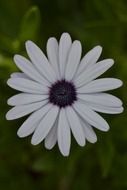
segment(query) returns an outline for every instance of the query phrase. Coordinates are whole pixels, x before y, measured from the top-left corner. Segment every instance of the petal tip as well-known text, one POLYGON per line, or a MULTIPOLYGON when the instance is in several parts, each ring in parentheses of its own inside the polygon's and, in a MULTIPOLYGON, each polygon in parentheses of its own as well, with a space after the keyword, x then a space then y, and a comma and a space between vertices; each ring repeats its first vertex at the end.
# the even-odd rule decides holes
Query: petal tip
POLYGON ((61 36, 69 36, 71 35, 67 32, 63 32, 61 36))
POLYGON ((47 42, 48 43, 52 41, 56 41, 56 38, 54 37, 50 37, 47 42))
POLYGON ((31 144, 34 145, 34 146, 39 144, 39 141, 38 143, 37 139, 34 138, 34 134, 31 140, 31 144))
POLYGON ((17 135, 19 138, 23 138, 25 135, 22 133, 20 129, 17 131, 17 135))
POLYGON ((11 103, 11 99, 10 97, 7 101, 7 104, 11 106, 13 106, 11 103))
POLYGON ((114 63, 114 59, 109 59, 110 64, 113 65, 114 63))
POLYGON ((92 141, 93 144, 97 142, 97 136, 94 136, 94 139, 92 141))
POLYGON ((22 62, 21 58, 22 60, 22 56, 17 54, 15 54, 13 58, 14 61, 18 68, 18 65, 19 67, 21 60, 22 62))
POLYGON ((99 51, 100 52, 102 52, 103 47, 99 45, 95 46, 95 49, 99 51))
POLYGON ((119 79, 120 82, 118 83, 120 83, 120 87, 123 86, 123 81, 119 79))
POLYGON ((45 148, 49 150, 53 149, 52 148, 52 146, 50 146, 46 144, 45 143, 45 148))
POLYGON ((12 80, 13 81, 17 80, 16 79, 12 77, 13 78, 9 78, 6 83, 7 83, 8 86, 11 87, 12 80))
POLYGON ((74 45, 79 47, 80 49, 81 47, 81 42, 79 40, 75 40, 73 43, 74 45))
POLYGON ((9 78, 6 83, 7 83, 8 87, 9 86, 10 80, 9 78))
POLYGON ((123 113, 124 111, 124 107, 122 105, 120 113, 123 113))
POLYGON ((83 143, 82 141, 79 145, 82 147, 83 147, 87 144, 86 143, 85 139, 83 143))
POLYGON ((114 78, 116 79, 113 80, 115 80, 117 84, 117 88, 121 88, 119 87, 123 86, 123 81, 119 79, 114 78))
POLYGON ((85 137, 81 139, 79 139, 81 140, 77 142, 79 146, 84 147, 86 145, 86 141, 85 137))
POLYGON ((107 127, 106 125, 104 129, 103 127, 103 131, 105 132, 109 131, 110 128, 108 124, 107 127))
POLYGON ((69 150, 68 152, 64 152, 62 151, 61 153, 64 157, 68 157, 69 155, 69 150))
POLYGON ((6 83, 7 83, 8 86, 12 88, 11 84, 12 82, 12 81, 16 80, 16 79, 12 77, 8 79, 6 83))
POLYGON ((27 40, 25 43, 26 49, 30 47, 32 47, 30 46, 34 44, 31 40, 27 40))
POLYGON ((39 144, 37 143, 33 140, 31 140, 31 144, 35 146, 35 145, 39 144))
POLYGON ((13 120, 11 116, 9 111, 8 111, 5 116, 6 120, 13 120))
POLYGON ((63 34, 62 32, 61 39, 64 39, 69 40, 67 39, 71 40, 71 37, 69 33, 65 32, 63 34))
POLYGON ((97 141, 97 138, 91 142, 93 143, 94 145, 97 141))
POLYGON ((97 141, 97 136, 95 134, 93 137, 89 139, 90 138, 86 138, 88 142, 93 143, 91 144, 95 144, 97 141))
POLYGON ((48 143, 48 140, 47 142, 45 138, 44 145, 47 150, 51 150, 55 145, 50 143, 48 143))
POLYGON ((16 61, 18 56, 20 55, 16 54, 13 56, 14 63, 16 61))

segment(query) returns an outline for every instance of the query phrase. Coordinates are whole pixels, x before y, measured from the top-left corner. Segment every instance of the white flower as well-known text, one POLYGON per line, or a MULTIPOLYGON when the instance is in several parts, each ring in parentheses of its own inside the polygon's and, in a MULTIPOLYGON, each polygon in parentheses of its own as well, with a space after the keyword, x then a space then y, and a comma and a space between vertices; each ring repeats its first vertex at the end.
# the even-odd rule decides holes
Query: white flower
POLYGON ((99 112, 113 114, 121 113, 123 109, 121 100, 114 96, 104 92, 120 87, 122 84, 121 80, 113 78, 108 78, 96 79, 111 67, 114 62, 112 59, 107 59, 97 62, 102 51, 102 47, 97 46, 90 51, 81 59, 81 54, 82 50, 81 43, 77 40, 72 43, 70 35, 67 33, 63 33, 60 39, 59 45, 55 38, 49 38, 47 45, 47 58, 44 54, 33 42, 29 41, 26 42, 26 49, 30 59, 29 60, 22 56, 18 55, 14 55, 14 60, 17 66, 22 72, 17 73, 13 73, 7 83, 12 88, 22 92, 12 97, 8 100, 8 104, 14 107, 7 113, 6 118, 10 120, 16 119, 32 113, 19 129, 17 133, 19 137, 25 137, 33 133, 31 144, 36 145, 44 140, 45 147, 48 149, 52 149, 57 142, 61 153, 65 156, 69 156, 71 141, 71 132, 79 145, 84 146, 87 140, 92 143, 96 143, 97 138, 93 128, 94 127, 102 131, 109 131, 109 124, 95 111, 99 112))

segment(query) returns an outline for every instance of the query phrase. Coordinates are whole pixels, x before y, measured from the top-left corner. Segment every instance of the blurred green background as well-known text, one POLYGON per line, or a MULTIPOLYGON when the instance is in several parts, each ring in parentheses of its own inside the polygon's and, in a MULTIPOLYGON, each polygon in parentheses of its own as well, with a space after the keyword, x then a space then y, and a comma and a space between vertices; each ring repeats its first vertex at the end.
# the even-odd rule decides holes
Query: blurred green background
POLYGON ((65 158, 59 153, 57 145, 52 151, 47 151, 43 145, 33 146, 30 143, 30 138, 19 139, 16 134, 18 128, 24 120, 24 118, 16 121, 5 121, 5 114, 9 108, 6 103, 7 99, 17 92, 6 86, 6 81, 11 73, 17 70, 13 62, 13 55, 16 53, 25 54, 24 42, 29 39, 35 42, 45 51, 46 41, 51 36, 59 38, 62 32, 69 32, 73 39, 81 40, 84 54, 94 46, 99 44, 103 46, 103 52, 101 58, 105 58, 110 57, 115 59, 115 65, 104 76, 109 76, 118 77, 124 81, 124 86, 112 93, 122 99, 126 108, 127 101, 127 87, 126 89, 127 79, 127 0, 72 0, 24 0, 20 1, 16 0, 0 0, 0 189, 3 190, 48 190, 52 189, 59 190, 96 190, 100 189, 107 190, 127 190, 127 116, 126 109, 123 114, 111 116, 104 115, 111 127, 109 133, 103 133, 96 130, 98 140, 95 145, 87 143, 86 147, 82 148, 77 145, 73 139, 71 151, 69 158, 65 158))

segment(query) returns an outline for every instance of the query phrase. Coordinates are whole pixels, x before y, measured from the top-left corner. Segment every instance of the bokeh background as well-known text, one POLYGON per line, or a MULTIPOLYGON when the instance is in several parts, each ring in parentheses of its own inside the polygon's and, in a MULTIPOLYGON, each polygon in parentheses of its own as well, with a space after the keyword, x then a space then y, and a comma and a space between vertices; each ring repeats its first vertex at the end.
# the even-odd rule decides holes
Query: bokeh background
POLYGON ((126 111, 127 99, 127 0, 72 0, 24 0, 20 1, 16 0, 0 0, 0 190, 48 190, 52 189, 59 190, 96 190, 100 189, 107 190, 127 190, 127 115, 126 111), (51 36, 55 36, 58 40, 62 32, 69 32, 73 39, 81 40, 84 54, 94 46, 100 44, 103 48, 103 52, 101 58, 115 58, 115 65, 103 76, 111 76, 119 78, 124 81, 124 86, 112 93, 120 98, 124 101, 125 112, 119 115, 103 115, 108 121, 111 127, 109 133, 103 133, 96 130, 98 141, 95 145, 87 143, 86 147, 82 148, 77 145, 73 139, 70 156, 66 159, 59 153, 57 145, 52 151, 47 151, 42 144, 37 146, 30 145, 30 137, 23 139, 19 139, 16 134, 17 130, 25 118, 14 121, 5 121, 5 114, 10 107, 6 103, 7 99, 17 92, 7 87, 6 82, 11 73, 17 70, 13 62, 13 55, 17 53, 25 55, 25 51, 24 42, 29 39, 35 42, 45 51, 46 41, 51 36))

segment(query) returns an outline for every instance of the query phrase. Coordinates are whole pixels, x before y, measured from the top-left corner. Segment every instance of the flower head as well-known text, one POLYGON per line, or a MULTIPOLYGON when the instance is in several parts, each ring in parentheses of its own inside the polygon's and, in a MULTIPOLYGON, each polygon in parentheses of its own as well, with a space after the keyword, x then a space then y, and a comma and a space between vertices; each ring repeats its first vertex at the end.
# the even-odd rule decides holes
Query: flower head
POLYGON ((49 38, 47 45, 47 58, 44 54, 32 41, 26 41, 26 48, 30 61, 23 56, 17 55, 14 56, 14 61, 18 67, 22 72, 13 73, 7 83, 11 87, 21 92, 8 100, 8 104, 14 107, 7 113, 6 118, 9 120, 17 119, 26 115, 31 114, 22 125, 19 129, 17 133, 19 137, 25 137, 33 133, 31 144, 36 145, 44 140, 45 147, 48 149, 52 149, 57 142, 61 153, 65 156, 69 156, 71 141, 71 132, 79 145, 84 146, 87 141, 94 143, 98 140, 93 128, 96 128, 102 131, 108 131, 109 127, 108 123, 96 112, 99 112, 113 114, 121 113, 123 109, 121 100, 114 96, 106 93, 106 91, 115 89, 121 86, 122 84, 121 80, 113 78, 102 78, 96 79, 111 67, 114 62, 112 59, 107 59, 97 62, 103 49, 99 45, 90 50, 81 60, 81 54, 82 50, 81 43, 77 40, 72 43, 71 36, 67 33, 63 33, 60 39, 59 44, 55 38, 49 38))

